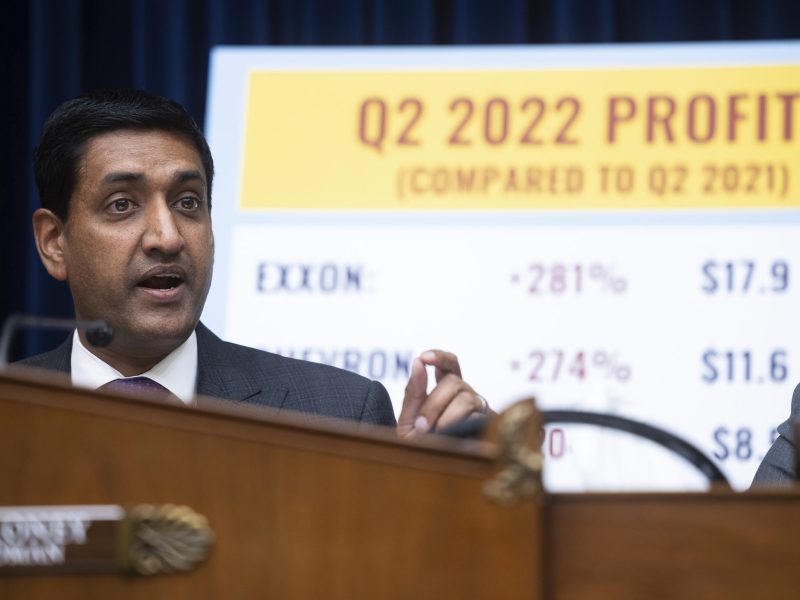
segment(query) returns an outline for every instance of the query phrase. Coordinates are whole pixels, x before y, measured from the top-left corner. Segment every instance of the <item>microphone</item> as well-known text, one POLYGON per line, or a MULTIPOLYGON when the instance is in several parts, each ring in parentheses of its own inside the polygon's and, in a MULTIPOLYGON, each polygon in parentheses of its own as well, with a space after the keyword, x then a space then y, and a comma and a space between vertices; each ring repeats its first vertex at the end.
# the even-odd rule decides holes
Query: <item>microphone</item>
POLYGON ((5 322, 0 337, 0 367, 7 365, 12 341, 17 330, 31 328, 50 330, 70 330, 77 329, 85 331, 87 340, 92 346, 103 347, 110 344, 114 335, 111 326, 106 322, 101 320, 87 321, 70 319, 30 316, 17 313, 8 317, 5 322))

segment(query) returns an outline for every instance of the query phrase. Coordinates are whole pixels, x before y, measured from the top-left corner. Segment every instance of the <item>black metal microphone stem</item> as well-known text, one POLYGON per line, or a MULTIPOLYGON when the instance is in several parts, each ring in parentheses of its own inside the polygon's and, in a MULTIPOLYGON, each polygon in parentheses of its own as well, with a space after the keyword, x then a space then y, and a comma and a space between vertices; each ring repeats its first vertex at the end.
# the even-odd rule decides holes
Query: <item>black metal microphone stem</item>
POLYGON ((87 339, 94 346, 107 346, 113 338, 113 332, 110 326, 103 320, 91 321, 84 321, 71 319, 30 316, 17 313, 10 316, 5 320, 0 338, 0 367, 7 365, 12 341, 17 330, 23 328, 32 328, 69 331, 74 329, 87 330, 87 339))
MULTIPOLYGON (((712 482, 730 488, 730 484, 721 469, 699 449, 689 442, 669 432, 657 427, 616 415, 573 410, 544 410, 540 412, 543 425, 548 425, 556 423, 596 425, 630 433, 642 437, 662 446, 683 458, 705 475, 712 482)), ((478 439, 482 436, 489 419, 485 418, 469 419, 449 426, 437 433, 456 437, 478 439)))
POLYGON ((664 447, 680 456, 699 470, 712 482, 730 488, 730 484, 720 468, 700 450, 689 442, 663 429, 637 421, 616 415, 574 410, 546 410, 541 412, 543 424, 563 423, 597 425, 627 432, 650 440, 664 447))

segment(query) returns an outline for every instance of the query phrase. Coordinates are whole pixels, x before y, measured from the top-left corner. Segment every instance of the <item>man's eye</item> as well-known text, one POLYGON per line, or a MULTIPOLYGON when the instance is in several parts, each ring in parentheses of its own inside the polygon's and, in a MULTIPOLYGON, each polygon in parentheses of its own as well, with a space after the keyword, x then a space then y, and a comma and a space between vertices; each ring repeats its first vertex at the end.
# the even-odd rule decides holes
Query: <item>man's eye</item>
POLYGON ((194 197, 182 197, 179 201, 180 208, 184 210, 194 210, 198 208, 200 204, 198 199, 194 197))
POLYGON ((126 199, 118 199, 112 202, 111 208, 115 212, 119 212, 119 213, 128 211, 132 208, 132 204, 130 200, 126 199))

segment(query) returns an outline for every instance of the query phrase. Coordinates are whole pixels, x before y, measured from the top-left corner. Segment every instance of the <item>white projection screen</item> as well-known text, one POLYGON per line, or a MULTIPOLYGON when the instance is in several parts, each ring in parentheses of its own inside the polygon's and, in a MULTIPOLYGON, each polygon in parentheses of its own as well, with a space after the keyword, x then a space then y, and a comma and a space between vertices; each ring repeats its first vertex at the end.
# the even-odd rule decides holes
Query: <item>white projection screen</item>
MULTIPOLYGON (((292 49, 219 47, 212 52, 207 131, 216 163, 212 213, 216 240, 215 275, 203 321, 228 340, 290 356, 335 365, 383 382, 399 411, 412 357, 431 347, 457 353, 465 378, 497 408, 533 395, 542 409, 578 409, 615 414, 659 426, 695 444, 720 466, 737 489, 745 488, 789 410, 791 394, 800 376, 800 338, 797 325, 800 206, 800 45, 793 43, 615 45, 611 46, 292 49)), ((704 479, 678 457, 624 434, 584 426, 552 425, 545 440, 547 485, 554 490, 703 489, 704 479)))

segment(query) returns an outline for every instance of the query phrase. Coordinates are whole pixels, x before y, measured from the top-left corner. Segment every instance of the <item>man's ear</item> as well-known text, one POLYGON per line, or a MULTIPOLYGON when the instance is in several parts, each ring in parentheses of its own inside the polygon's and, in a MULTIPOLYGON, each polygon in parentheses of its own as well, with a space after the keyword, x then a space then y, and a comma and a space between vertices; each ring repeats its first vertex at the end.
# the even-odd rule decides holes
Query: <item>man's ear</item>
POLYGON ((65 281, 67 277, 67 270, 65 262, 63 245, 64 239, 64 224, 53 212, 47 209, 40 208, 33 213, 33 229, 37 250, 43 264, 50 275, 60 281, 65 281))

